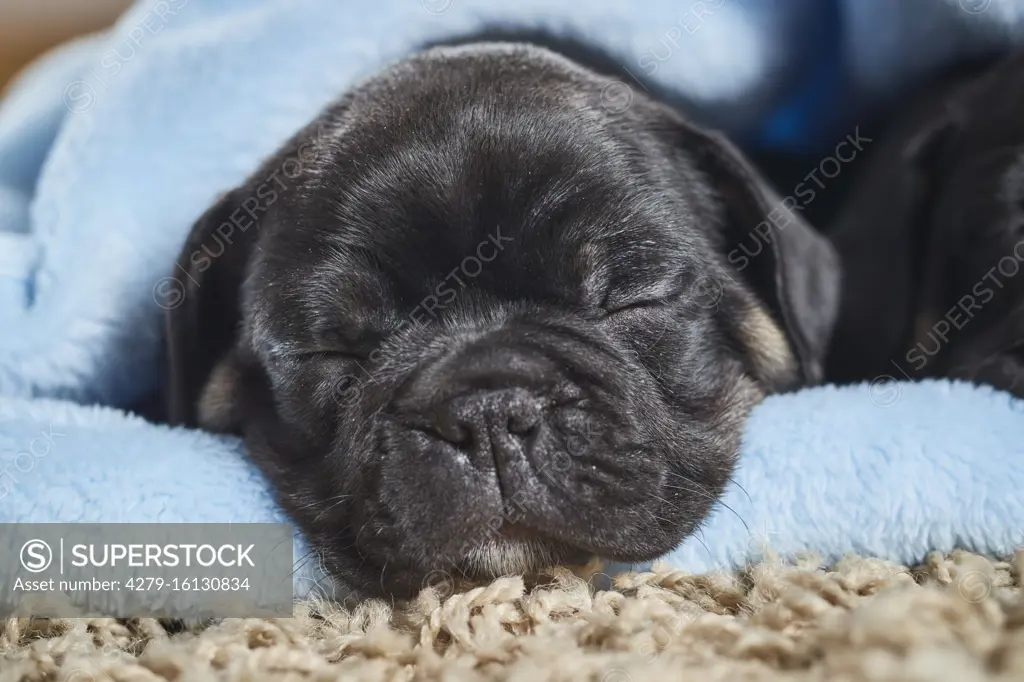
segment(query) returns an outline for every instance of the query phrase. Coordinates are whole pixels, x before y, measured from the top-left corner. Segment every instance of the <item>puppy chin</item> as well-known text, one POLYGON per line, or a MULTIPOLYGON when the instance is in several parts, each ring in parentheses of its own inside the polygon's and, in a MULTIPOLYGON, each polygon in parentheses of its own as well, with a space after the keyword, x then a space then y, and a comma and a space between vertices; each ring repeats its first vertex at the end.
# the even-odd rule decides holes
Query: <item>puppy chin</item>
POLYGON ((582 565, 594 559, 593 555, 561 543, 519 532, 512 526, 506 526, 497 534, 475 545, 464 558, 459 567, 460 572, 471 579, 488 580, 507 575, 528 574, 559 565, 582 565))

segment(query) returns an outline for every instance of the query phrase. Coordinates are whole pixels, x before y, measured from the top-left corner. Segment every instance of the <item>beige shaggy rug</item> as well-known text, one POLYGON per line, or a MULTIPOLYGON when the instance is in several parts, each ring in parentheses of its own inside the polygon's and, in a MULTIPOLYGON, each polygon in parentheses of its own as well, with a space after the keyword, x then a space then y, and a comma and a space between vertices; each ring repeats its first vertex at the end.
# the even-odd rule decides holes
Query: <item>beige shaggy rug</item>
POLYGON ((157 620, 7 620, 0 631, 0 682, 149 682, 207 680, 484 680, 636 682, 647 680, 829 680, 926 681, 1024 680, 1024 598, 1020 590, 1024 551, 1007 561, 993 561, 968 553, 931 556, 924 566, 909 568, 876 559, 851 558, 825 569, 811 556, 789 566, 771 560, 735 574, 695 575, 666 571, 620 577, 613 591, 596 591, 568 572, 527 589, 520 578, 500 579, 489 585, 446 595, 444 587, 425 591, 414 604, 400 607, 369 601, 350 613, 324 604, 303 603, 292 620, 233 619, 171 635, 157 620))

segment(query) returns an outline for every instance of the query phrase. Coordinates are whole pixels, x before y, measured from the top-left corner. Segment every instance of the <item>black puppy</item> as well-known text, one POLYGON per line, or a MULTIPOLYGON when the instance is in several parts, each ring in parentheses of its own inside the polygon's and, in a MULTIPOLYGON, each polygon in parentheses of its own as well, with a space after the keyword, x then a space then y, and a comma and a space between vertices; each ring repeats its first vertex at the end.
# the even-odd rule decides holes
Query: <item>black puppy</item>
POLYGON ((844 281, 841 311, 828 361, 828 379, 841 382, 888 377, 899 378, 952 377, 984 383, 1024 396, 1024 239, 1024 56, 1024 52, 981 68, 972 65, 921 94, 874 153, 831 234, 843 263, 844 281))
POLYGON ((198 220, 179 260, 189 285, 185 302, 168 316, 172 420, 244 434, 248 448, 333 575, 360 594, 412 595, 434 570, 483 578, 597 557, 626 561, 649 560, 673 548, 705 518, 732 472, 744 416, 766 394, 820 381, 828 337, 838 303, 836 259, 828 244, 785 208, 732 146, 641 93, 544 48, 522 44, 485 43, 429 49, 383 71, 344 96, 198 220))

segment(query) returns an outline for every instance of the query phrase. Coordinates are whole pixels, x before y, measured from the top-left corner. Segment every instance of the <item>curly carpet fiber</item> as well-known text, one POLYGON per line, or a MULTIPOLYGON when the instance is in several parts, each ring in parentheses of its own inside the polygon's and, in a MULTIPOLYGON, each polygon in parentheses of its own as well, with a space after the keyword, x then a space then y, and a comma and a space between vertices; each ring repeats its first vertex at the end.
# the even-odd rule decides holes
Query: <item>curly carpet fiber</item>
POLYGON ((851 558, 825 569, 811 556, 789 565, 770 560, 734 574, 695 575, 666 571, 619 577, 613 591, 597 591, 567 571, 528 589, 521 578, 502 578, 489 585, 447 595, 443 587, 425 590, 415 603, 401 607, 370 601, 350 612, 326 604, 303 603, 292 620, 233 619, 172 634, 154 620, 7 620, 0 631, 0 682, 42 681, 89 682, 244 680, 594 680, 602 682, 640 682, 644 680, 821 680, 924 681, 1024 680, 1024 597, 1020 590, 1024 551, 1006 561, 993 561, 967 552, 931 556, 923 566, 910 568, 871 558, 851 558))

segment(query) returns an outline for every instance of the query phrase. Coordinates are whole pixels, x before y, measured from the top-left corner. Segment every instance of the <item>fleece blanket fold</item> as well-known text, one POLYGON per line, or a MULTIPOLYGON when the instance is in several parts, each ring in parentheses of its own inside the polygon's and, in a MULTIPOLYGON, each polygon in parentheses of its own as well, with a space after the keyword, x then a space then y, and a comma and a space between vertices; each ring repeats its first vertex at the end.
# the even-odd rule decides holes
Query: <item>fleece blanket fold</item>
MULTIPOLYGON (((1007 47, 1024 39, 1024 3, 1011 0, 701 0, 695 2, 595 0, 582 7, 564 0, 381 0, 365 7, 329 0, 146 0, 138 2, 110 31, 62 46, 31 66, 0 100, 0 521, 274 520, 280 518, 264 483, 233 440, 158 427, 118 411, 157 388, 162 313, 175 299, 174 257, 193 221, 217 195, 241 181, 263 158, 353 82, 424 43, 497 25, 547 28, 603 44, 637 75, 685 94, 701 117, 754 144, 798 151, 831 145, 846 134, 835 111, 853 97, 880 102, 914 79, 956 58, 1007 47)), ((738 484, 702 532, 667 559, 694 570, 735 562, 762 536, 785 552, 815 547, 831 557, 858 550, 909 562, 928 549, 965 545, 980 552, 1005 552, 1019 542, 1024 515, 1012 492, 1022 486, 1021 404, 985 389, 942 383, 813 390, 767 401, 748 424, 738 484), (879 392, 901 394, 892 406, 880 407, 879 392)))

